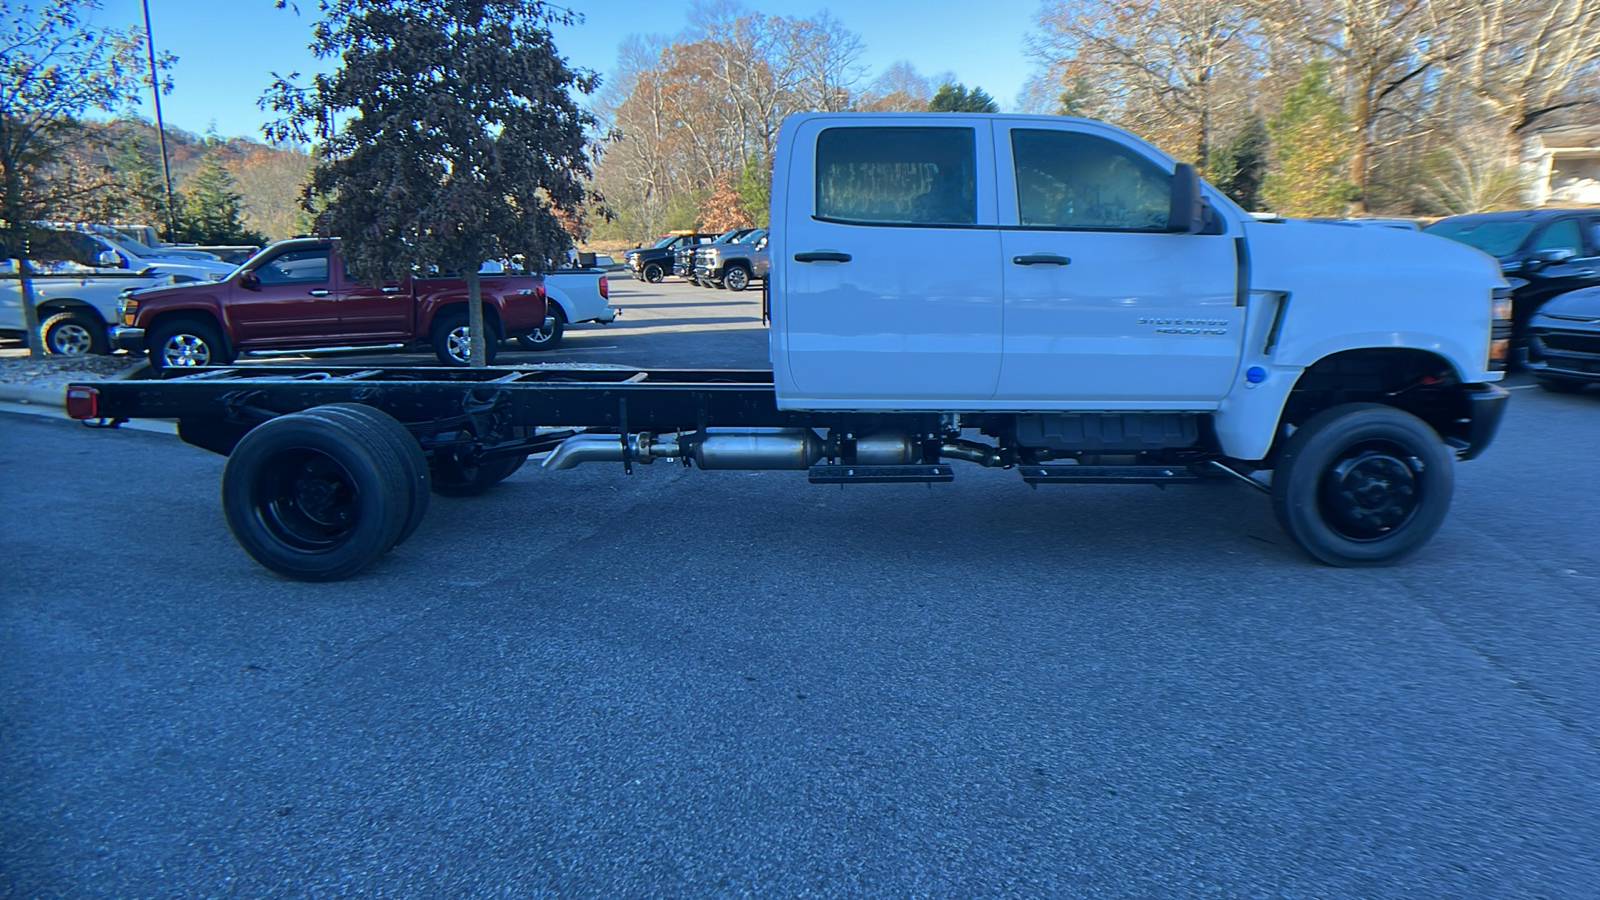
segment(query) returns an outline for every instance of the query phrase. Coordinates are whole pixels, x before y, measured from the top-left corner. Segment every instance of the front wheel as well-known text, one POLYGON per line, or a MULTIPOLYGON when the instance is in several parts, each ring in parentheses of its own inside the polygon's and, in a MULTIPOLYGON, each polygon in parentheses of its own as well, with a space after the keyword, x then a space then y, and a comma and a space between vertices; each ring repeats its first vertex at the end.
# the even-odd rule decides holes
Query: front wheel
POLYGON ((1438 531, 1448 510, 1454 488, 1451 451, 1428 424, 1410 413, 1380 404, 1354 402, 1322 411, 1303 424, 1286 442, 1272 477, 1273 507, 1281 526, 1304 551, 1326 564, 1344 567, 1380 566, 1396 562, 1415 552, 1438 531))
POLYGON ((152 367, 158 369, 226 365, 232 361, 220 332, 213 324, 193 319, 180 319, 165 322, 156 326, 147 340, 147 355, 152 367))
POLYGON ((645 280, 650 283, 659 283, 663 281, 664 277, 664 270, 659 264, 651 263, 645 266, 643 272, 645 280))
POLYGON ((750 273, 743 266, 733 265, 726 270, 723 281, 727 289, 736 292, 744 291, 750 285, 750 273))
POLYGON ((554 349, 561 343, 566 322, 566 318, 558 305, 551 303, 549 309, 550 325, 525 335, 517 336, 518 345, 525 350, 542 351, 554 349))
POLYGON ((106 330, 100 323, 87 314, 80 312, 62 312, 48 317, 41 323, 40 330, 43 345, 48 353, 55 355, 74 356, 108 353, 106 330))

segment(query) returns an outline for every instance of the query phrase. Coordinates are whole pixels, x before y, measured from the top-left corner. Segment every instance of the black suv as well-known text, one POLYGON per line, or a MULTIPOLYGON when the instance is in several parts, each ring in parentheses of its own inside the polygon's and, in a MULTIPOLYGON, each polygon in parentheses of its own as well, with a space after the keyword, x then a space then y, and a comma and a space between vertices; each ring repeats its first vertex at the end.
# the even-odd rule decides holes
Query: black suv
POLYGON ((708 233, 681 233, 664 236, 650 247, 631 250, 624 255, 625 261, 636 279, 657 284, 673 272, 674 252, 681 247, 691 247, 710 240, 716 236, 708 233))
POLYGON ((1600 209, 1539 209, 1462 215, 1442 219, 1424 228, 1425 232, 1461 242, 1496 257, 1513 289, 1513 341, 1515 348, 1525 347, 1529 319, 1552 297, 1582 288, 1600 285, 1600 209))

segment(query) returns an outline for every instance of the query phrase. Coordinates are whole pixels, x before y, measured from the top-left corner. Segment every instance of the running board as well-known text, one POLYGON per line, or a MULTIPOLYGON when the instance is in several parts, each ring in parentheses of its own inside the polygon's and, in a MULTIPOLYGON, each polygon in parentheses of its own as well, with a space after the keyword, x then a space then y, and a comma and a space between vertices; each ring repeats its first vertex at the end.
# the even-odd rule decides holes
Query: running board
POLYGON ((866 466, 856 465, 830 465, 812 466, 809 470, 809 482, 815 484, 872 484, 895 483, 944 483, 953 481, 954 475, 951 465, 938 464, 932 465, 866 466))
POLYGON ((1162 484, 1199 482, 1199 478, 1185 466, 1151 466, 1023 465, 1018 467, 1024 482, 1030 484, 1162 484))
POLYGON ((352 353, 362 351, 383 351, 405 349, 408 345, 401 343, 389 343, 391 344, 345 346, 299 349, 263 349, 246 351, 243 355, 251 357, 311 356, 334 354, 352 353))

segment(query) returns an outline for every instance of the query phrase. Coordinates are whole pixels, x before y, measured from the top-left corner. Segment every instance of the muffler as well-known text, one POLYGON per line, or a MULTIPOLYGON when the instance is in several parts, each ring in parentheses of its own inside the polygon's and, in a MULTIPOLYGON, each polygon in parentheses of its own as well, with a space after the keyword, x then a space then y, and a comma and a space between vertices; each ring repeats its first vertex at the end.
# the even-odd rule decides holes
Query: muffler
MULTIPOLYGON (((751 429, 707 429, 705 436, 689 440, 685 434, 653 435, 645 433, 626 436, 633 461, 647 465, 657 459, 689 457, 699 468, 711 470, 805 470, 823 458, 824 442, 814 431, 804 428, 756 428, 751 429)), ((543 468, 554 470, 569 469, 587 462, 622 462, 624 458, 623 437, 616 435, 582 434, 563 441, 542 463, 543 468)))

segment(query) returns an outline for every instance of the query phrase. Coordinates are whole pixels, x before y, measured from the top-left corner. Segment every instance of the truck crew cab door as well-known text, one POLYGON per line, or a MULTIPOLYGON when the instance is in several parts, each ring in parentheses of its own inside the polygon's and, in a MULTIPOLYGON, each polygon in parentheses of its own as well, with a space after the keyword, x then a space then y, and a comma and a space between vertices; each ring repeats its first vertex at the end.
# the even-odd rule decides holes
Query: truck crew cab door
POLYGON ((380 341, 406 341, 413 336, 413 322, 416 305, 410 289, 410 279, 387 279, 376 285, 355 278, 341 259, 335 256, 339 274, 338 301, 341 333, 344 339, 356 344, 380 341))
POLYGON ((1217 234, 1166 233, 1174 165, 1147 145, 1118 130, 1086 122, 999 119, 995 129, 1004 280, 1004 358, 995 400, 1118 408, 1213 408, 1230 389, 1240 358, 1246 284, 1240 279, 1241 225, 1218 210, 1217 234))
POLYGON ((823 408, 872 408, 893 401, 901 406, 958 408, 993 396, 999 375, 1001 342, 1000 239, 995 222, 991 126, 987 118, 920 117, 913 127, 894 117, 859 116, 846 125, 833 118, 799 122, 788 172, 776 176, 790 185, 781 214, 782 256, 770 261, 784 299, 775 309, 775 361, 785 360, 796 395, 823 408))

